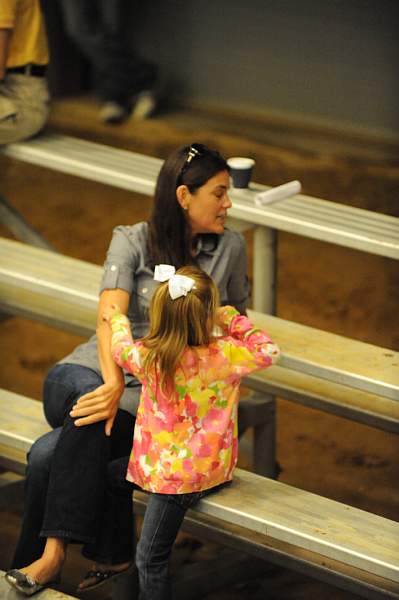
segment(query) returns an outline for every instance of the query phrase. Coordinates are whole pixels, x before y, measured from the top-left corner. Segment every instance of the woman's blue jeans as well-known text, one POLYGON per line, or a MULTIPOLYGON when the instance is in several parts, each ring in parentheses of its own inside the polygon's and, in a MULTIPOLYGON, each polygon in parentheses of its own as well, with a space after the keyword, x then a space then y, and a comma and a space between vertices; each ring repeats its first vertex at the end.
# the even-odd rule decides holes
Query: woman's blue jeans
MULTIPOLYGON (((47 536, 86 544, 85 555, 96 560, 96 555, 105 554, 105 550, 98 548, 96 542, 106 507, 107 471, 113 460, 130 455, 134 426, 134 417, 124 410, 118 410, 111 437, 105 435, 103 422, 77 428, 68 413, 80 396, 93 390, 103 383, 102 378, 93 370, 73 364, 59 364, 52 369, 45 380, 43 401, 46 418, 54 429, 37 440, 29 452, 25 490, 25 502, 23 523, 12 566, 18 568, 28 565, 42 555, 47 536)), ((119 544, 106 550, 107 560, 113 563, 129 561, 133 555, 133 534, 131 529, 128 546, 123 547, 119 544)))
MULTIPOLYGON (((134 538, 132 493, 134 486, 125 479, 132 442, 134 418, 124 410, 118 411, 110 439, 104 435, 104 422, 79 428, 75 426, 68 412, 80 396, 100 386, 103 380, 95 371, 75 365, 61 364, 51 370, 45 382, 43 399, 46 418, 55 429, 40 438, 32 447, 28 457, 23 524, 12 567, 22 568, 42 556, 47 536, 58 537, 68 542, 76 541, 84 544, 82 552, 85 557, 96 562, 115 564, 132 561, 134 553, 134 538)), ((178 495, 150 494, 136 555, 140 587, 140 600, 171 600, 172 594, 169 572, 169 556, 186 511, 202 497, 218 488, 202 492, 178 495)))

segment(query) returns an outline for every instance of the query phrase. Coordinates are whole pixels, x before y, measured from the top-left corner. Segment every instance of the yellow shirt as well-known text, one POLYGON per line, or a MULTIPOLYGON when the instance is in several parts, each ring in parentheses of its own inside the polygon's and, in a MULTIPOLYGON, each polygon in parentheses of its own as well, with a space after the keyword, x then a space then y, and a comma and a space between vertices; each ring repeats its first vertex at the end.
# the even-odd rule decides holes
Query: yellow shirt
POLYGON ((41 12, 39 0, 0 0, 0 29, 12 29, 12 33, 8 52, 6 68, 28 65, 26 64, 46 65, 49 59, 47 40, 43 17, 41 12))

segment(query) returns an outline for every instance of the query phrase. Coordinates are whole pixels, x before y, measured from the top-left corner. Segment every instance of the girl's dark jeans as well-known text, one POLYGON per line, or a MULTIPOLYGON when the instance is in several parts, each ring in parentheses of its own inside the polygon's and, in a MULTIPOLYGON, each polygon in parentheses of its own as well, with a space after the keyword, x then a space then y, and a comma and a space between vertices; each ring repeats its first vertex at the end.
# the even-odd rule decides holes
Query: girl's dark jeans
MULTIPOLYGON (((169 574, 169 558, 177 535, 187 510, 196 504, 202 497, 227 485, 228 483, 201 492, 175 495, 150 493, 149 497, 135 559, 138 572, 140 593, 139 600, 171 600, 173 596, 171 581, 169 574)), ((128 463, 128 457, 110 462, 108 470, 107 493, 107 511, 104 515, 103 528, 97 540, 97 548, 105 551, 104 555, 95 554, 96 548, 90 548, 90 557, 84 550, 84 555, 100 562, 106 562, 107 556, 106 548, 115 547, 118 540, 122 547, 128 546, 131 535, 131 525, 130 518, 134 485, 126 481, 125 477, 128 463)))
POLYGON ((172 585, 169 573, 169 559, 176 537, 184 518, 186 511, 207 494, 217 488, 202 492, 177 495, 168 495, 151 493, 146 510, 140 538, 136 551, 136 564, 138 571, 140 595, 138 600, 169 600, 173 599, 172 585))
MULTIPOLYGON (((110 461, 130 455, 135 418, 124 410, 118 410, 110 439, 104 433, 104 421, 88 426, 76 427, 69 413, 74 403, 83 395, 93 390, 103 383, 102 378, 93 370, 73 364, 59 364, 52 369, 45 380, 43 401, 46 418, 54 429, 37 440, 29 452, 25 490, 25 502, 23 523, 12 566, 18 568, 28 565, 42 555, 47 537, 58 537, 68 542, 76 541, 87 545, 86 555, 90 556, 90 548, 96 547, 96 539, 101 526, 106 503, 107 472, 110 461)), ((133 534, 131 529, 128 547, 122 547, 118 542, 117 547, 107 549, 110 562, 123 562, 131 560, 133 555, 133 534)), ((130 522, 133 522, 130 508, 130 522)))

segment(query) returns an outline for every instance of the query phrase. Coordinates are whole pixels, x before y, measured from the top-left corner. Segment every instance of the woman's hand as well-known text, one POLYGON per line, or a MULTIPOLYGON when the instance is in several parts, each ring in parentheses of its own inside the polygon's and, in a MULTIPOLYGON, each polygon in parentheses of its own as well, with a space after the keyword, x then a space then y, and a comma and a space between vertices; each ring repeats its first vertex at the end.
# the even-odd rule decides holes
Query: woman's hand
POLYGON ((117 304, 114 303, 110 305, 106 307, 106 308, 102 313, 101 317, 104 322, 110 323, 111 318, 116 314, 120 314, 121 313, 121 309, 120 308, 117 304))
POLYGON ((69 414, 75 419, 75 425, 79 427, 102 421, 105 421, 105 432, 108 437, 111 433, 113 424, 124 388, 124 377, 122 371, 113 360, 111 353, 111 344, 112 332, 108 324, 111 317, 117 313, 127 314, 130 296, 128 292, 118 288, 101 292, 99 301, 97 325, 97 341, 99 361, 104 384, 80 398, 69 414))
POLYGON ((70 415, 75 419, 75 425, 79 427, 91 424, 105 420, 105 434, 110 437, 113 424, 119 405, 119 401, 124 389, 124 382, 122 374, 119 380, 108 381, 94 390, 82 396, 73 407, 70 415))

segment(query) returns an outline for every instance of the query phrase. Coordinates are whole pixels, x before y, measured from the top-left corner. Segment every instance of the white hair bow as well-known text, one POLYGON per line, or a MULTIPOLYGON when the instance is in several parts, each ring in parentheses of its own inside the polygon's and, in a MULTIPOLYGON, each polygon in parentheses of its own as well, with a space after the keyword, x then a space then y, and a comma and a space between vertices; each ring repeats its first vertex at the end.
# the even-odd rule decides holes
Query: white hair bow
POLYGON ((154 273, 154 280, 161 282, 168 281, 168 287, 170 296, 173 300, 185 295, 195 287, 195 280, 189 277, 183 275, 175 274, 175 267, 171 265, 161 264, 155 266, 154 273))

